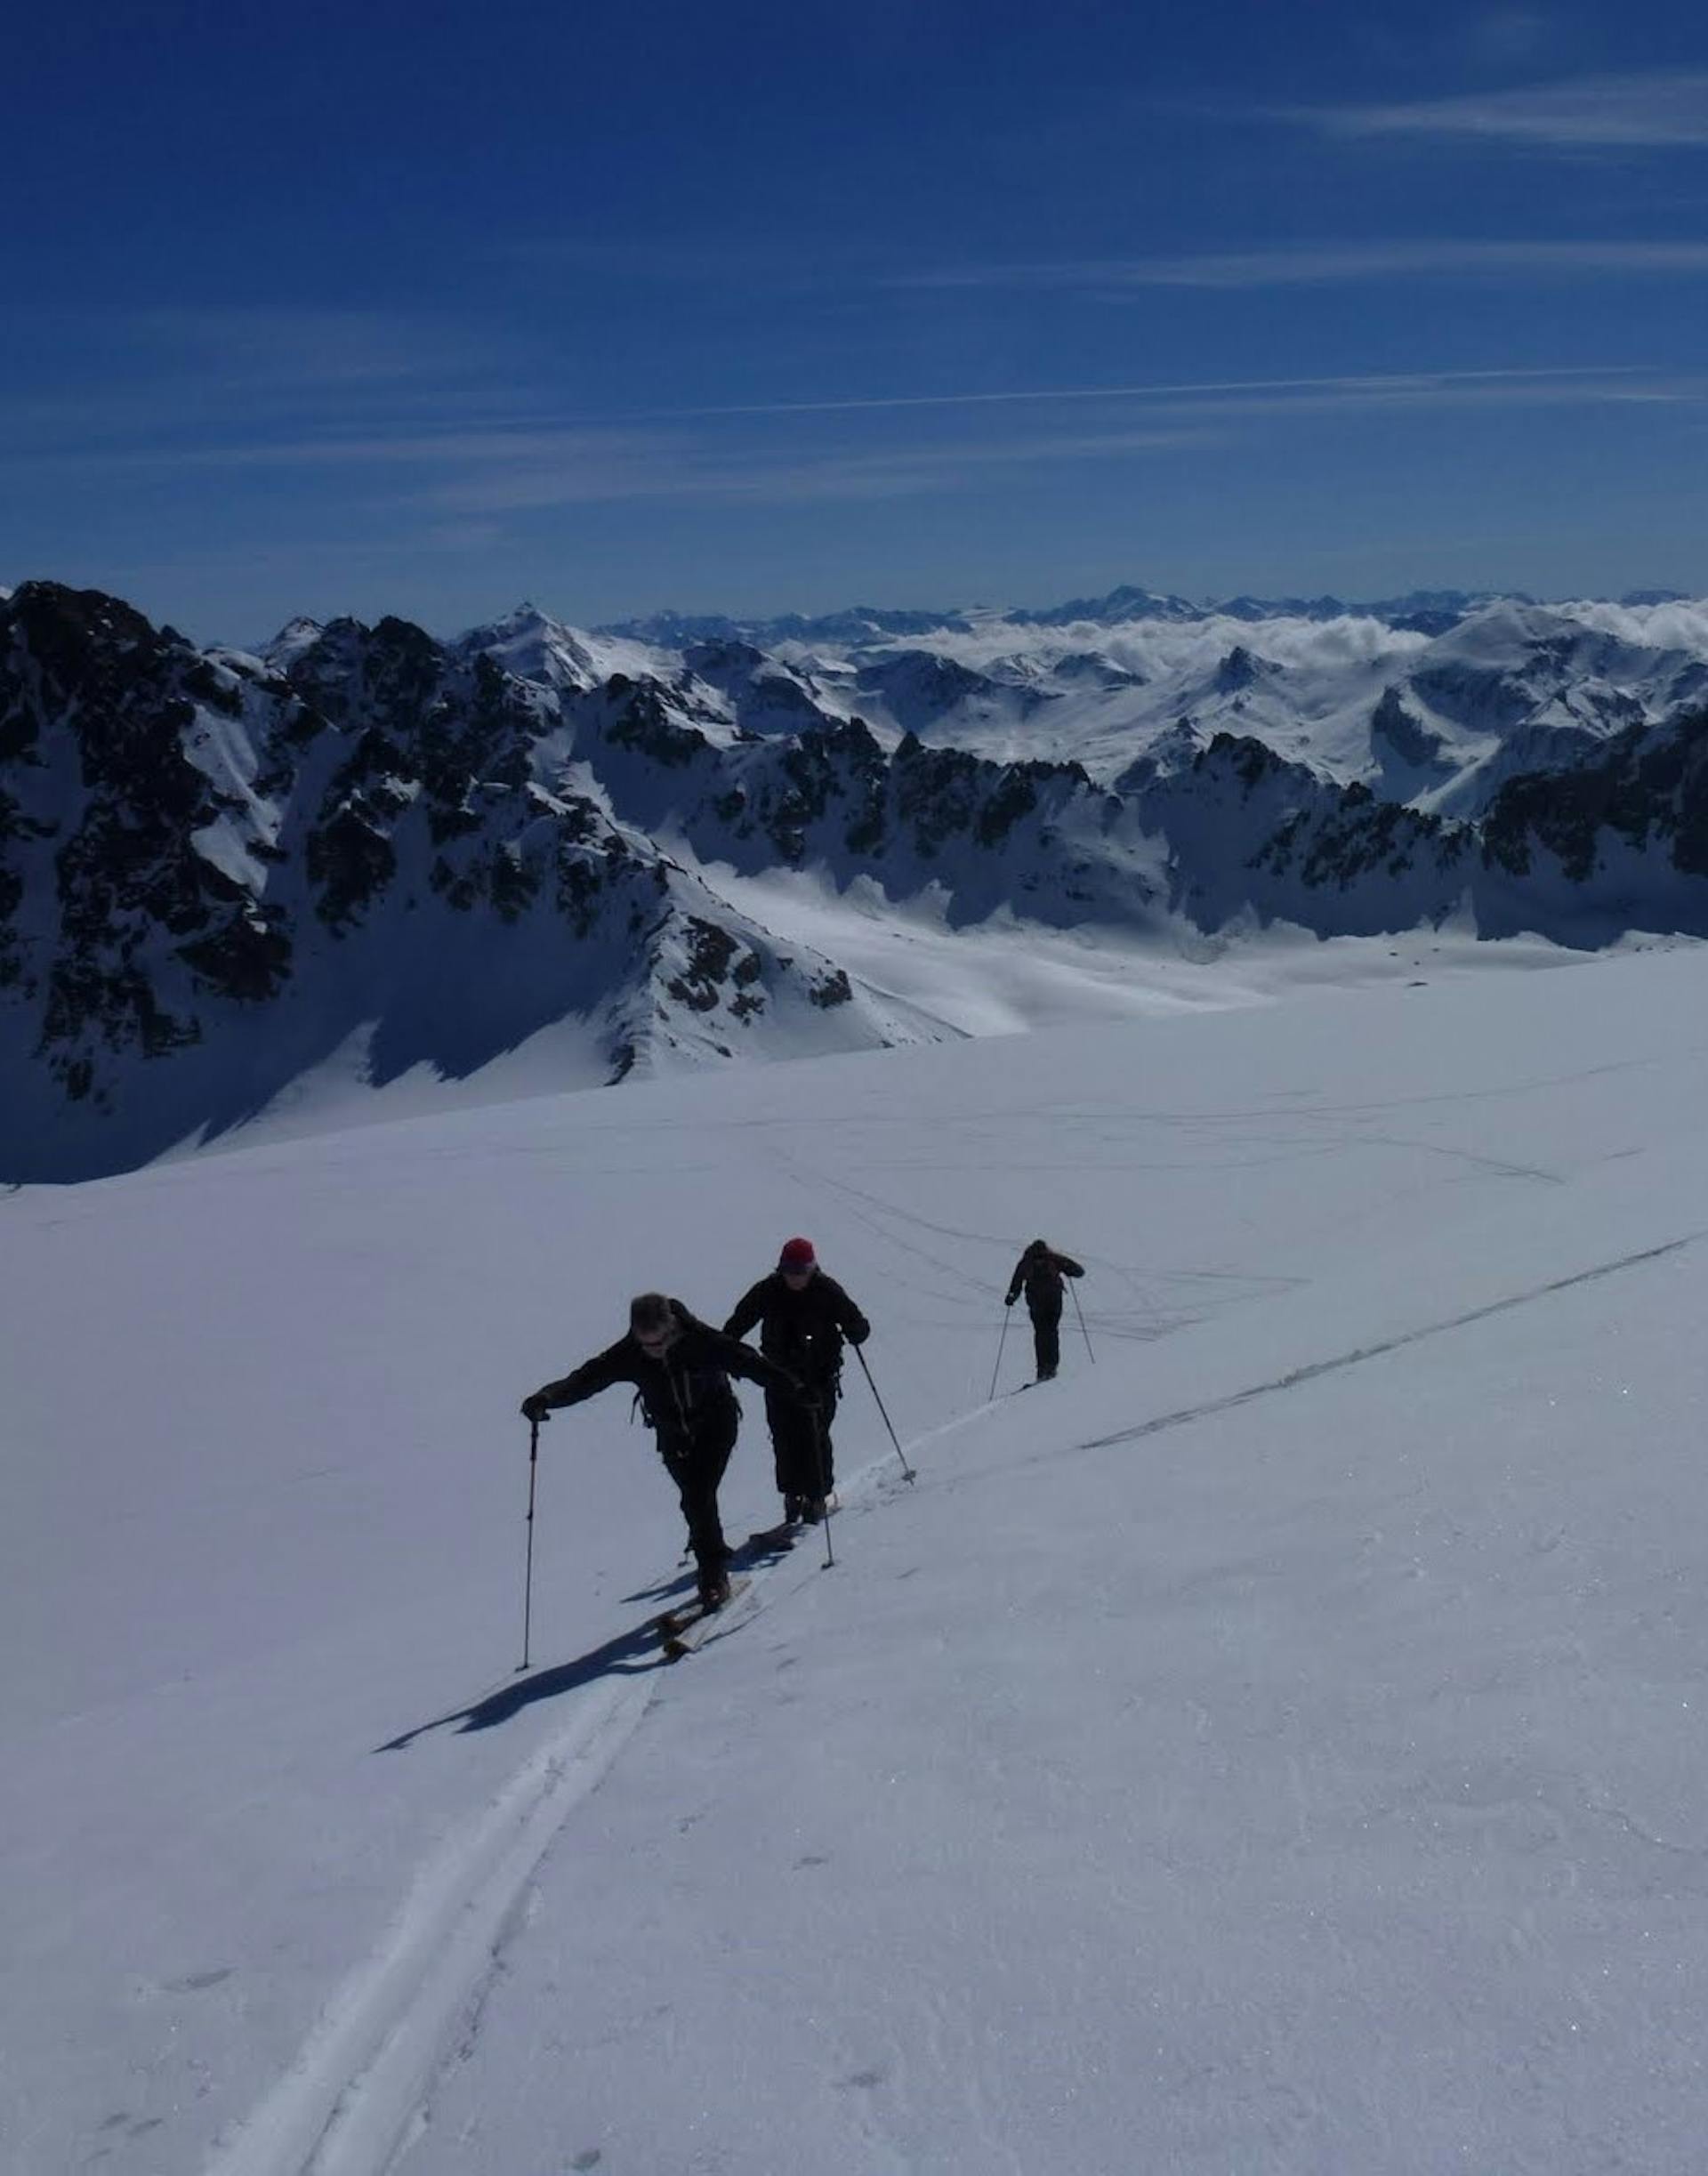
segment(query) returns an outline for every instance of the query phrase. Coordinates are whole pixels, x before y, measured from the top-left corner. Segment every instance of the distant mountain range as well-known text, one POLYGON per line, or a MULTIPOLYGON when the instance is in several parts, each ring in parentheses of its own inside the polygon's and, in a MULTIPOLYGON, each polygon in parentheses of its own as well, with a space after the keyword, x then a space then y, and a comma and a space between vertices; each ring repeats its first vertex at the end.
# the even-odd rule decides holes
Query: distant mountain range
POLYGON ((1120 937, 1168 955, 1278 924, 1317 939, 1466 922, 1490 939, 1524 931, 1587 947, 1634 930, 1708 934, 1708 605, 1662 593, 1563 605, 1434 592, 1355 608, 1328 599, 1199 606, 1132 588, 1041 612, 849 613, 760 624, 670 617, 578 632, 530 606, 447 643, 401 620, 294 622, 256 653, 199 647, 108 595, 28 582, 0 601, 0 1177, 64 1179, 127 1167, 187 1139, 214 1136, 335 1075, 351 1089, 418 1077, 590 1084, 721 1060, 862 1048, 945 1035, 943 1021, 732 904, 737 881, 794 871, 876 915, 929 910, 949 931, 990 922, 1120 937))
MULTIPOLYGON (((1325 595, 1312 599, 1263 600, 1247 596, 1205 603, 1123 584, 1099 599, 1077 599, 1044 609, 904 611, 858 606, 817 618, 793 615, 761 620, 739 620, 720 616, 683 616, 669 612, 605 626, 598 632, 678 648, 697 641, 737 639, 767 647, 798 641, 855 643, 967 632, 980 623, 994 621, 1014 626, 1059 627, 1080 624, 1110 627, 1150 620, 1182 624, 1217 619, 1261 620, 1294 618, 1317 621, 1366 617, 1398 627, 1438 633, 1492 602, 1536 603, 1535 600, 1516 592, 1421 591, 1394 599, 1357 603, 1325 595)), ((1623 608, 1688 601, 1683 592, 1653 589, 1629 592, 1618 600, 1623 608)))

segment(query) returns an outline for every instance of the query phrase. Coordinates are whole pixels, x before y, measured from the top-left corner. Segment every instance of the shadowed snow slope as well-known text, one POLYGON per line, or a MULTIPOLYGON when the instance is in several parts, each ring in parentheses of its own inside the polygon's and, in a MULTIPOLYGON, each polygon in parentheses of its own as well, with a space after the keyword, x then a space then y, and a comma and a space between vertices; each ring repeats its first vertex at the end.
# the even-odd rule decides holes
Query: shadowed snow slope
MULTIPOLYGON (((1702 1464, 1708 1279, 1708 950, 1691 946, 1583 965, 834 1059, 426 1116, 0 1197, 0 2166, 28 2176, 101 2164, 133 2176, 523 2176, 568 2170, 1266 2172, 1300 2176, 1700 2169, 1708 1907, 1701 1878, 1708 1488, 1702 1464), (673 1491, 616 1392, 542 1430, 529 1671, 520 1673, 528 1391, 615 1336, 630 1292, 662 1285, 715 1321, 797 1229, 874 1318, 870 1366, 918 1477, 909 1487, 857 1367, 836 1425, 842 1511, 754 1583, 699 1656, 661 1671, 643 1628, 680 1580, 673 1491), (1040 1232, 1085 1263, 1055 1383, 1013 1393, 1030 1369, 1027 1324, 1000 1304, 1017 1252, 1040 1232)), ((752 1396, 724 1499, 733 1535, 776 1516, 759 1400, 752 1396)))

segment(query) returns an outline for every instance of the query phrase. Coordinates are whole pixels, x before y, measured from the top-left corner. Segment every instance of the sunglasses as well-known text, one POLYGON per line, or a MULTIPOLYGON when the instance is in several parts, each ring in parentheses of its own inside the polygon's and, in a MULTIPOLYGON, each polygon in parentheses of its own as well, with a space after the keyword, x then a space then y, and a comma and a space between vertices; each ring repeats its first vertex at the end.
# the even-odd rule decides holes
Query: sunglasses
POLYGON ((649 1354, 657 1354, 667 1350, 676 1341, 677 1333, 673 1327, 654 1333, 635 1333, 636 1342, 649 1354))

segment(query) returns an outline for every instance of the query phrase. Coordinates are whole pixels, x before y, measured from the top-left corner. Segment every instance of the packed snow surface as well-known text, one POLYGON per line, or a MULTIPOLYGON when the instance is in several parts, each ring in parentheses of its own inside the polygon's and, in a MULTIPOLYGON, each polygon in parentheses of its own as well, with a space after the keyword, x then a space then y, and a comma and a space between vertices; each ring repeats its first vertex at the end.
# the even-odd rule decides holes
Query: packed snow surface
MULTIPOLYGON (((1685 945, 1545 972, 1456 975, 1204 1010, 430 1114, 0 1197, 0 2167, 21 2176, 102 2167, 131 2176, 559 2176, 559 2172, 1287 2172, 1307 2176, 1700 2172, 1708 2123, 1701 2020, 1708 2008, 1708 950, 1685 945), (617 1334, 631 1292, 662 1285, 714 1321, 799 1230, 874 1319, 866 1358, 917 1479, 910 1484, 857 1366, 836 1426, 842 1509, 753 1583, 697 1656, 661 1666, 644 1627, 682 1582, 673 1495, 621 1392, 556 1416, 541 1432, 528 1671, 520 1672, 528 1451, 519 1398, 617 1334), (1040 1233, 1085 1263, 1057 1382, 1025 1390, 1030 1338, 1001 1299, 1019 1249, 1040 1233)), ((732 1536, 776 1517, 760 1401, 753 1394, 723 1501, 732 1536)))

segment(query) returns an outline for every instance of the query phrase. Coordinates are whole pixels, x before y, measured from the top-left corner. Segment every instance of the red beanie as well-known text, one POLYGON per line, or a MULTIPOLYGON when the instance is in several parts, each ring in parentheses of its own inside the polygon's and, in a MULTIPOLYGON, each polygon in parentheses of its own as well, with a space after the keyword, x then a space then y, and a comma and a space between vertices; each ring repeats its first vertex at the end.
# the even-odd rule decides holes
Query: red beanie
POLYGON ((816 1267, 816 1259, 812 1244, 805 1237, 796 1237, 787 1240, 781 1249, 778 1260, 778 1268, 782 1270, 800 1270, 816 1267))

